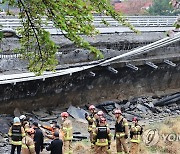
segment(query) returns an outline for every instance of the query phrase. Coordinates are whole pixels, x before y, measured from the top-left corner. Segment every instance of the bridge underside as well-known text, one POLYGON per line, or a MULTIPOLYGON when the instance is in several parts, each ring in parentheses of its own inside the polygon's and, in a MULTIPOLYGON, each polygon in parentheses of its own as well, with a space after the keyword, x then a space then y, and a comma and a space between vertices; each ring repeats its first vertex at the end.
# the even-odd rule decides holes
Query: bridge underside
POLYGON ((118 99, 119 100, 127 99, 138 96, 142 96, 157 95, 167 94, 173 92, 179 92, 180 88, 179 75, 180 63, 175 67, 170 66, 163 63, 158 65, 158 69, 154 69, 148 66, 141 66, 138 71, 134 71, 129 68, 123 68, 117 67, 118 74, 115 74, 107 70, 106 68, 102 67, 96 68, 95 70, 91 70, 96 74, 94 77, 90 75, 88 71, 53 78, 46 79, 45 81, 40 80, 25 82, 17 83, 16 85, 10 84, 4 85, 0 85, 0 112, 2 113, 6 112, 11 113, 13 112, 14 108, 19 107, 18 108, 31 111, 33 109, 44 107, 50 107, 59 106, 63 108, 67 107, 72 104, 73 105, 82 106, 80 105, 91 103, 97 104, 103 101, 118 99))
MULTIPOLYGON (((100 66, 93 69, 62 76, 40 80, 30 81, 13 84, 8 84, 0 85, 0 113, 12 113, 15 107, 17 107, 21 109, 30 110, 42 107, 46 107, 59 106, 63 108, 68 107, 70 104, 79 106, 85 104, 92 103, 96 104, 104 101, 117 99, 120 100, 127 99, 138 96, 158 95, 171 93, 172 92, 179 92, 180 88, 180 78, 179 74, 180 70, 180 41, 164 48, 161 48, 150 53, 141 55, 131 59, 124 59, 110 65, 118 72, 111 71, 105 66, 100 66), (168 59, 176 63, 175 67, 164 63, 164 59, 168 59), (158 66, 156 69, 146 64, 146 61, 152 62, 158 66), (137 70, 127 67, 127 63, 135 65, 140 69, 137 70)), ((143 34, 139 37, 132 33, 130 34, 122 34, 106 35, 98 37, 94 40, 90 40, 92 44, 96 45, 98 48, 103 49, 106 58, 112 57, 128 51, 133 48, 139 47, 159 39, 165 37, 165 34, 156 32, 158 33, 143 34)), ((78 62, 86 62, 92 60, 89 53, 75 48, 74 45, 64 39, 61 43, 61 50, 62 54, 58 57, 65 60, 60 61, 59 64, 73 63, 78 62)), ((17 62, 18 69, 25 69, 20 61, 16 61, 13 65, 17 62)), ((8 70, 12 71, 13 66, 8 70)), ((57 41, 56 37, 53 38, 57 41)), ((1 59, 1 61, 5 59, 1 59)))

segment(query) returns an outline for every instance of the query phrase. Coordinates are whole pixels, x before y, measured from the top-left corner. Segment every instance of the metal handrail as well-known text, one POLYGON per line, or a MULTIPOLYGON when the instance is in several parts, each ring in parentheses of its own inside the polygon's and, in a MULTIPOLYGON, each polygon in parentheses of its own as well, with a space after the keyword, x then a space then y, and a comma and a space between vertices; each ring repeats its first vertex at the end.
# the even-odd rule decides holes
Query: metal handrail
MULTIPOLYGON (((167 27, 172 27, 174 23, 177 19, 179 17, 175 16, 126 16, 125 19, 134 26, 137 27, 167 27)), ((16 18, 18 17, 11 18, 5 17, 0 19, 0 26, 1 24, 3 28, 10 28, 15 29, 22 26, 21 21, 21 19, 16 18)), ((97 27, 107 26, 102 23, 102 19, 106 20, 109 24, 109 26, 123 26, 111 17, 109 16, 94 16, 94 19, 93 24, 97 27)), ((50 28, 55 28, 55 27, 52 21, 47 22, 47 25, 43 25, 43 26, 45 29, 50 28)), ((45 21, 45 18, 42 19, 45 21)))
POLYGON ((73 73, 78 72, 92 68, 99 66, 103 66, 112 63, 117 60, 121 60, 121 59, 134 56, 146 53, 158 48, 169 45, 170 44, 175 42, 180 41, 180 32, 171 37, 167 37, 158 41, 155 42, 139 48, 133 50, 129 52, 123 54, 98 63, 99 64, 94 64, 82 66, 70 68, 62 70, 58 70, 55 72, 44 72, 44 74, 40 76, 35 76, 34 73, 26 73, 6 75, 1 75, 0 78, 0 84, 3 84, 12 83, 16 84, 16 82, 21 82, 40 79, 44 80, 47 78, 59 76, 73 73))

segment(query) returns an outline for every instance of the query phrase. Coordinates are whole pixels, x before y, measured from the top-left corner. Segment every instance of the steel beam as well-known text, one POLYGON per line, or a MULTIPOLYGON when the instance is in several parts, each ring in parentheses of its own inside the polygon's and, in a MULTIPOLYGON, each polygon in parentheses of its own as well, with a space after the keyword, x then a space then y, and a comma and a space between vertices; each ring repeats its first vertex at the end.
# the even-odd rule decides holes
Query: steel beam
POLYGON ((128 63, 126 63, 126 66, 136 71, 140 69, 139 68, 132 64, 128 63))
POLYGON ((176 64, 169 60, 164 60, 164 64, 165 63, 171 66, 175 67, 176 65, 176 64))
POLYGON ((110 66, 108 66, 107 69, 112 72, 116 74, 118 73, 118 71, 112 67, 110 66))
POLYGON ((94 72, 90 71, 89 74, 90 76, 94 77, 96 74, 94 72))
POLYGON ((146 66, 147 65, 155 69, 159 68, 158 67, 158 66, 151 62, 146 62, 146 66))

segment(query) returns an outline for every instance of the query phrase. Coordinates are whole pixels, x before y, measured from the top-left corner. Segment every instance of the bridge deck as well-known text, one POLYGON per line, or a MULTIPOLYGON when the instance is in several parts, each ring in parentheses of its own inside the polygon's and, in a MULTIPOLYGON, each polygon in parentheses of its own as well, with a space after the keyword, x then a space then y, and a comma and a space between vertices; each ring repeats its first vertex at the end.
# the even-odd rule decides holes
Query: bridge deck
MULTIPOLYGON (((174 37, 167 37, 165 38, 148 45, 135 49, 131 51, 115 57, 103 61, 96 64, 93 63, 89 65, 79 66, 73 68, 69 68, 61 70, 57 70, 56 72, 44 72, 44 74, 40 76, 35 76, 34 73, 24 73, 20 74, 2 75, 0 77, 0 84, 3 84, 12 83, 16 84, 16 82, 22 82, 27 81, 40 79, 45 80, 45 78, 47 78, 64 75, 69 74, 71 75, 73 73, 85 70, 96 67, 97 66, 102 66, 109 65, 114 62, 118 60, 118 61, 123 59, 124 58, 131 57, 149 52, 160 47, 162 47, 166 45, 168 45, 175 42, 180 41, 180 32, 176 34, 175 33, 174 37)), ((177 58, 177 55, 176 56, 177 58)))

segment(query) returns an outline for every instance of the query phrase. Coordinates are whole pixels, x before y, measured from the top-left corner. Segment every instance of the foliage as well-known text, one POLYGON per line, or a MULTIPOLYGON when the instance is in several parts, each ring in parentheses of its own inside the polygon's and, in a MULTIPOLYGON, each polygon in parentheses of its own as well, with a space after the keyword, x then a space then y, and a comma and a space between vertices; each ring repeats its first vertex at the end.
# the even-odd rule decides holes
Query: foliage
POLYGON ((178 16, 177 20, 174 25, 176 29, 179 29, 180 27, 180 0, 171 0, 170 3, 174 9, 179 11, 179 16, 178 16))
POLYGON ((19 51, 23 56, 23 58, 29 59, 29 69, 39 75, 46 70, 54 70, 57 63, 55 55, 58 50, 58 48, 54 42, 50 38, 49 32, 45 31, 42 27, 47 24, 47 21, 52 21, 57 29, 61 29, 63 35, 75 43, 79 47, 85 48, 90 50, 95 56, 98 59, 103 57, 102 53, 96 48, 90 45, 87 41, 82 38, 81 34, 89 36, 93 36, 99 33, 98 32, 93 25, 93 12, 100 13, 105 12, 106 15, 110 15, 124 25, 127 26, 134 31, 136 31, 125 19, 121 14, 115 12, 109 1, 110 0, 103 0, 99 1, 95 0, 3 0, 11 6, 18 7, 20 10, 19 17, 22 22, 23 28, 19 30, 19 33, 22 37, 20 41, 21 43, 21 49, 19 51))
POLYGON ((150 15, 178 15, 180 12, 180 10, 178 9, 174 9, 172 5, 170 5, 171 1, 172 0, 154 0, 153 3, 154 4, 150 7, 148 11, 150 15))

